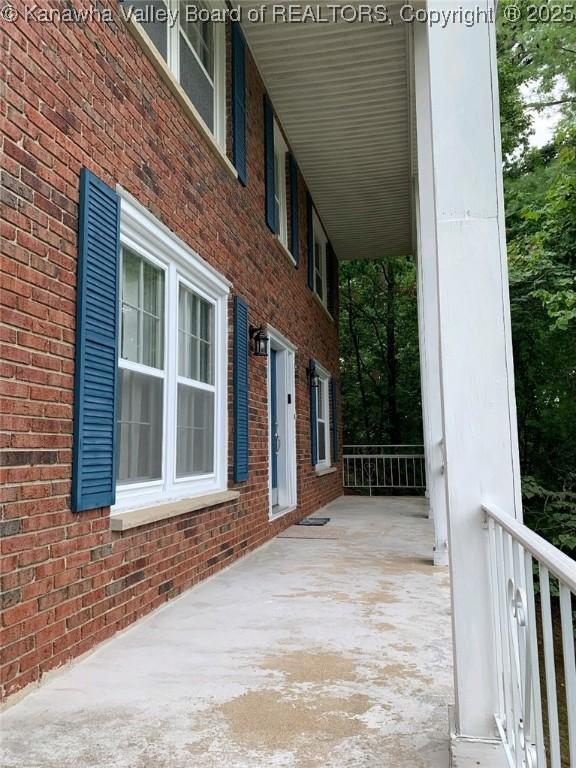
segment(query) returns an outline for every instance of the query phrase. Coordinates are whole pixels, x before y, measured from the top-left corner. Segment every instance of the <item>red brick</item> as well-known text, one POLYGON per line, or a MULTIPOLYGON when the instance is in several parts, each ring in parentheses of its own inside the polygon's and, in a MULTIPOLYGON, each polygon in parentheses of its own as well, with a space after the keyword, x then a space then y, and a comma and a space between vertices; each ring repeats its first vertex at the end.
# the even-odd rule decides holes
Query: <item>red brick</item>
POLYGON ((225 170, 123 24, 113 25, 62 25, 48 28, 49 46, 33 26, 24 33, 15 25, 6 30, 11 51, 4 91, 7 123, 4 142, 5 200, 1 230, 6 260, 2 297, 2 427, 1 446, 11 451, 56 451, 55 463, 35 462, 4 468, 4 484, 0 491, 5 522, 17 528, 3 542, 6 551, 2 564, 6 590, 22 600, 4 610, 4 644, 10 653, 2 672, 7 695, 86 651, 171 598, 261 544, 287 526, 335 498, 342 491, 339 473, 317 479, 309 460, 308 391, 304 366, 311 356, 334 372, 338 366, 337 330, 307 288, 305 190, 302 177, 299 186, 301 260, 297 271, 284 256, 264 222, 262 83, 253 61, 248 59, 248 185, 244 187, 225 170), (72 514, 69 507, 72 449, 79 172, 85 165, 112 186, 120 184, 233 284, 233 291, 249 301, 251 322, 272 324, 298 347, 295 396, 297 403, 298 509, 270 525, 268 518, 267 361, 250 358, 251 423, 254 440, 249 481, 239 486, 240 503, 195 512, 121 534, 109 532, 109 509, 72 514))

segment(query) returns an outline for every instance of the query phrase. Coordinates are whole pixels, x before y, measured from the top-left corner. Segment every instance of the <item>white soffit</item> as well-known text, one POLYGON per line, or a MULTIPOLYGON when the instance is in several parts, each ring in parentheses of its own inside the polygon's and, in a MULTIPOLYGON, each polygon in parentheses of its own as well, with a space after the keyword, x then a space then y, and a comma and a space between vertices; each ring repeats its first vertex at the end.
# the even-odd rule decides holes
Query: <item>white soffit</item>
POLYGON ((411 159, 410 76, 408 62, 409 25, 397 21, 393 24, 358 22, 273 22, 269 3, 265 23, 251 23, 246 19, 249 7, 261 7, 262 3, 242 2, 243 28, 275 109, 339 259, 371 259, 386 256, 407 255, 412 252, 411 231, 411 159))

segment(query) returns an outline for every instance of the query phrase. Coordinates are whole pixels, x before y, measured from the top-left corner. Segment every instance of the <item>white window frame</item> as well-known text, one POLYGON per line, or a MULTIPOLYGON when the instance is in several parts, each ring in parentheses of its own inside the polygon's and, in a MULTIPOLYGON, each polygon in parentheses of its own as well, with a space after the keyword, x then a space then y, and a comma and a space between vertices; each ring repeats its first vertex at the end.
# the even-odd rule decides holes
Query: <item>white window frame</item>
POLYGON ((320 453, 319 449, 320 445, 320 433, 318 424, 321 420, 325 425, 324 448, 325 446, 325 459, 321 460, 318 458, 315 468, 319 471, 330 468, 331 464, 331 459, 330 400, 330 387, 331 377, 326 369, 316 363, 315 371, 318 378, 318 386, 315 390, 314 395, 316 399, 316 424, 315 424, 317 443, 317 453, 319 458, 320 453), (322 398, 325 408, 324 418, 320 419, 318 391, 322 388, 322 398))
POLYGON ((120 239, 122 248, 126 248, 165 270, 164 335, 164 372, 119 359, 119 367, 164 375, 163 413, 162 479, 158 481, 117 484, 116 503, 112 509, 112 514, 138 507, 227 490, 228 443, 227 392, 227 349, 228 345, 227 308, 230 284, 173 233, 122 189, 118 189, 121 196, 120 239), (177 366, 178 344, 178 293, 180 281, 214 306, 214 385, 198 383, 196 387, 212 390, 215 394, 214 437, 214 459, 213 472, 184 478, 176 478, 177 399, 178 370, 177 366))
MULTIPOLYGON (((224 152, 226 151, 226 47, 225 32, 226 24, 215 21, 212 24, 214 52, 214 75, 210 76, 192 44, 189 46, 199 65, 214 87, 214 129, 207 125, 194 105, 200 119, 209 133, 214 136, 217 143, 224 152)), ((170 17, 176 19, 174 24, 167 23, 167 51, 166 62, 176 80, 180 85, 180 13, 179 0, 162 0, 167 7, 170 17)), ((223 14, 226 10, 225 0, 210 0, 205 6, 216 14, 223 14)), ((194 103, 191 98, 186 94, 193 105, 194 103)), ((150 45, 156 47, 151 40, 150 45)))
POLYGON ((314 260, 313 267, 313 278, 314 292, 324 307, 328 310, 328 292, 327 251, 328 239, 325 232, 315 211, 313 211, 313 252, 312 256, 314 260), (322 290, 320 291, 317 284, 316 255, 315 253, 317 240, 321 248, 320 271, 322 282, 322 290))
POLYGON ((279 216, 277 237, 283 246, 288 250, 288 223, 287 200, 286 159, 288 148, 276 119, 274 119, 274 166, 278 168, 277 179, 275 177, 275 201, 278 205, 279 216))

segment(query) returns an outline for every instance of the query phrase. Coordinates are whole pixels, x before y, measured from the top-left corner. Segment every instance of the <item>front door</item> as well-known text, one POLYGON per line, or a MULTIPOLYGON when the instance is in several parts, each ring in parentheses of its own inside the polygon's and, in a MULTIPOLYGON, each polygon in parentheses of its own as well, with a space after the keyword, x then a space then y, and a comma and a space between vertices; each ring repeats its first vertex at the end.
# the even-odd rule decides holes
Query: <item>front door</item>
POLYGON ((278 507, 278 458, 281 439, 279 434, 278 413, 278 382, 277 359, 277 351, 271 348, 270 353, 270 424, 271 448, 270 452, 271 458, 271 471, 272 507, 278 507))
POLYGON ((270 345, 269 349, 268 372, 269 393, 268 397, 269 423, 269 466, 270 516, 274 517, 294 508, 297 502, 296 443, 296 434, 294 394, 295 390, 295 350, 287 339, 269 327, 270 345))

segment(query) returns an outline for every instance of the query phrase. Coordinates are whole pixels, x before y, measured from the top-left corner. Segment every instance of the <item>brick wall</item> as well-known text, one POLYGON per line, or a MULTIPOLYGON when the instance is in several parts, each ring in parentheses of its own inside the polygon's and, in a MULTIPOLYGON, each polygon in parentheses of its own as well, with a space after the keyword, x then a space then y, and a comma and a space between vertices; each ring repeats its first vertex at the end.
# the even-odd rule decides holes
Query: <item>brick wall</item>
POLYGON ((1 79, 6 84, 0 104, 3 129, 2 220, 3 253, 1 366, 2 462, 2 682, 4 695, 10 694, 99 643, 185 589, 228 564, 341 493, 340 473, 317 478, 310 463, 309 397, 305 369, 310 356, 335 373, 338 363, 337 330, 307 287, 305 185, 299 177, 301 266, 296 271, 264 225, 262 82, 250 57, 247 63, 247 105, 248 185, 246 189, 224 169, 117 14, 113 23, 55 24, 19 21, 2 27, 1 79), (271 524, 268 520, 268 445, 266 359, 250 357, 251 472, 238 501, 120 533, 109 531, 109 508, 74 514, 69 509, 73 401, 77 211, 80 167, 84 164, 111 185, 120 184, 234 284, 232 289, 249 303, 251 323, 269 323, 297 345, 296 373, 298 509, 271 524))

